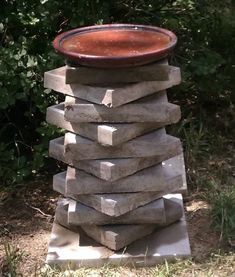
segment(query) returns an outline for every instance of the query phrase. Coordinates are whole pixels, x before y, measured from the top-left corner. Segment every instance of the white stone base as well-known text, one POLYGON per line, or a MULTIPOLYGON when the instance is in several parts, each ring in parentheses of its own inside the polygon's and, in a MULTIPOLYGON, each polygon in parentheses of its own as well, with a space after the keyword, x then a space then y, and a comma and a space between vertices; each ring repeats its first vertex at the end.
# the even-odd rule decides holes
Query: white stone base
MULTIPOLYGON (((134 242, 127 247, 119 251, 113 251, 99 244, 85 235, 83 231, 79 228, 70 231, 54 222, 47 255, 46 262, 51 265, 55 265, 63 267, 78 268, 83 266, 88 267, 98 267, 109 264, 109 265, 136 266, 153 266, 166 260, 173 260, 181 258, 185 258, 191 255, 188 235, 186 225, 185 216, 181 220, 167 227, 158 230, 153 233, 134 242)), ((182 205, 182 199, 179 199, 182 205)))

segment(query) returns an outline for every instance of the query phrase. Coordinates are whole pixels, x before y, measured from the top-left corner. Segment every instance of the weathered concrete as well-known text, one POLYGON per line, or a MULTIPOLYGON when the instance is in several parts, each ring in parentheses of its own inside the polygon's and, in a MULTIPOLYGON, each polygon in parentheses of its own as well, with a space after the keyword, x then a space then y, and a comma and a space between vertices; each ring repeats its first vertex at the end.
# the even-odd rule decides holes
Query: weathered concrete
MULTIPOLYGON (((57 223, 54 223, 48 250, 47 263, 51 265, 59 265, 63 267, 77 268, 82 266, 89 267, 96 267, 109 264, 112 265, 126 266, 128 265, 137 267, 142 266, 153 266, 166 260, 173 260, 190 256, 191 252, 190 250, 188 234, 187 232, 185 219, 184 216, 181 220, 166 227, 161 229, 158 229, 153 233, 134 242, 125 249, 115 252, 99 244, 84 234, 84 232, 78 227, 72 227, 70 224, 70 231, 57 223)), ((174 203, 179 204, 183 207, 182 199, 180 195, 168 195, 167 197, 174 203)))
POLYGON ((103 194, 75 195, 76 200, 101 212, 108 215, 116 217, 126 213, 146 204, 152 201, 160 198, 164 195, 173 191, 179 190, 181 185, 180 183, 169 183, 168 188, 161 191, 155 192, 140 192, 108 194, 108 193, 103 194))
POLYGON ((124 83, 131 83, 145 81, 164 81, 169 80, 169 74, 173 67, 166 64, 161 63, 163 62, 157 62, 146 65, 136 67, 117 69, 111 69, 113 68, 106 69, 86 67, 73 67, 67 66, 65 74, 65 83, 68 84, 76 83, 85 84, 104 84, 119 83, 117 84, 124 83))
POLYGON ((126 123, 131 122, 154 122, 161 123, 166 121, 174 123, 178 122, 181 116, 180 109, 179 105, 172 104, 166 101, 166 94, 164 90, 155 94, 135 101, 112 109, 86 101, 67 96, 65 102, 65 111, 64 115, 66 120, 72 122, 76 123, 83 122, 113 122, 118 123, 122 122, 126 123))
POLYGON ((67 170, 66 181, 66 192, 70 194, 83 194, 106 193, 134 192, 147 191, 160 191, 166 187, 167 185, 163 176, 163 169, 161 164, 155 166, 144 169, 132 175, 123 178, 113 182, 108 182, 96 177, 81 170, 70 167, 69 166, 67 170))
POLYGON ((53 190, 58 192, 63 195, 67 197, 73 196, 68 194, 67 195, 65 181, 66 175, 66 171, 59 173, 53 176, 53 190))
MULTIPOLYGON (((80 170, 70 167, 69 166, 67 170, 66 181, 66 194, 84 194, 107 193, 134 192, 153 191, 161 191, 168 188, 168 186, 172 186, 173 183, 175 183, 177 188, 183 186, 182 170, 177 171, 172 168, 164 163, 164 167, 160 164, 144 169, 132 175, 123 178, 113 182, 105 181, 92 175, 80 170)), ((175 167, 175 163, 173 160, 172 166, 175 167)))
POLYGON ((80 160, 105 159, 122 158, 145 157, 150 157, 158 155, 167 155, 172 152, 172 150, 177 148, 181 146, 181 142, 178 138, 165 134, 165 129, 160 129, 147 134, 133 139, 120 145, 111 147, 100 145, 100 144, 75 134, 71 133, 66 133, 64 141, 65 149, 65 157, 67 161, 80 160))
POLYGON ((113 250, 119 250, 128 245, 134 241, 146 236, 152 233, 156 228, 156 226, 151 224, 146 225, 144 224, 140 224, 138 225, 114 225, 96 226, 98 225, 81 226, 81 227, 86 234, 90 237, 97 241, 99 243, 113 250))
POLYGON ((181 205, 180 205, 168 200, 166 200, 167 205, 166 206, 166 219, 165 223, 157 225, 153 224, 125 225, 106 225, 102 226, 94 225, 82 225, 81 227, 85 232, 89 236, 98 242, 106 246, 111 249, 115 250, 119 250, 128 245, 132 242, 149 234, 153 232, 157 228, 155 227, 166 226, 178 220, 182 217, 182 209, 181 205))
POLYGON ((71 182, 70 184, 66 183, 66 171, 58 174, 54 175, 53 180, 53 186, 54 190, 64 195, 73 195, 91 193, 112 193, 129 192, 150 191, 153 189, 156 191, 161 191, 165 189, 167 190, 171 188, 176 187, 172 191, 181 193, 186 194, 187 190, 187 185, 185 175, 184 162, 183 157, 184 156, 180 155, 163 162, 162 163, 162 181, 156 178, 155 183, 155 187, 153 187, 143 180, 143 183, 139 182, 137 176, 141 179, 145 179, 141 177, 141 172, 146 170, 140 171, 136 174, 126 177, 115 182, 111 182, 103 181, 105 184, 104 188, 99 188, 103 185, 101 180, 97 178, 94 179, 99 183, 92 184, 92 180, 95 180, 87 176, 87 179, 91 181, 86 183, 83 178, 82 182, 78 181, 71 182), (128 180, 134 180, 136 178, 136 184, 131 187, 131 181, 128 184, 128 180), (86 184, 85 186, 79 183, 86 184))
POLYGON ((55 220, 60 224, 65 227, 72 228, 78 225, 107 225, 106 221, 110 220, 108 225, 113 224, 117 225, 118 224, 157 224, 157 227, 166 226, 176 221, 183 216, 183 208, 179 201, 179 194, 168 194, 159 199, 155 200, 148 204, 138 208, 132 211, 122 215, 118 217, 109 216, 98 211, 70 198, 59 198, 57 206, 55 216, 55 220), (146 214, 148 210, 150 214, 146 214))
POLYGON ((85 171, 96 176, 97 177, 107 181, 114 181, 130 175, 142 169, 155 165, 172 157, 179 155, 182 151, 182 147, 179 145, 170 152, 155 156, 151 157, 143 158, 133 158, 115 159, 95 160, 91 160, 75 161, 77 160, 69 161, 65 159, 64 152, 64 137, 61 137, 50 141, 49 152, 49 156, 66 163, 77 168, 85 171))
POLYGON ((117 217, 109 216, 98 211, 88 206, 84 205, 79 202, 69 199, 69 206, 66 206, 65 209, 68 213, 68 224, 75 225, 99 225, 122 224, 164 224, 166 220, 165 217, 165 212, 164 201, 161 197, 160 199, 154 201, 150 203, 125 214, 117 217))
POLYGON ((158 123, 108 123, 104 124, 100 123, 74 123, 64 120, 64 103, 63 103, 47 108, 46 121, 51 124, 90 139, 96 141, 101 144, 106 145, 112 146, 120 144, 127 141, 151 131, 165 126, 173 123, 169 121, 158 123))
POLYGON ((171 191, 164 191, 162 192, 148 192, 130 193, 108 194, 103 194, 81 195, 76 195, 76 200, 105 214, 116 217, 131 211, 152 201, 161 198, 165 194, 171 191))
POLYGON ((65 67, 61 67, 47 72, 44 75, 44 87, 55 90, 55 91, 78 98, 109 107, 117 107, 122 105, 133 101, 151 94, 171 87, 180 84, 181 78, 180 69, 176 67, 171 67, 169 74, 169 80, 165 81, 148 81, 129 84, 125 84, 119 85, 114 84, 111 86, 91 86, 79 84, 65 84, 65 67))

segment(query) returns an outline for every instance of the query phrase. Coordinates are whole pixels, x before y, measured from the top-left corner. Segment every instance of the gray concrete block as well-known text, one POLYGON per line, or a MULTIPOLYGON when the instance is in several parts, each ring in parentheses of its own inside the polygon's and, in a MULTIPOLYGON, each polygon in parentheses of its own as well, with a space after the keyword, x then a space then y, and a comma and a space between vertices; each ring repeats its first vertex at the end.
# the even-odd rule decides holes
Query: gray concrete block
POLYGON ((149 157, 158 155, 162 155, 170 153, 181 146, 181 142, 178 138, 165 134, 164 129, 159 129, 157 130, 142 136, 133 139, 120 145, 111 147, 107 146, 100 145, 100 144, 75 134, 71 133, 66 133, 64 142, 65 148, 65 158, 70 161, 75 160, 81 160, 104 159, 121 158, 144 157, 149 157))
MULTIPOLYGON (((172 192, 179 192, 185 194, 187 191, 187 185, 185 177, 185 172, 183 156, 180 155, 163 162, 162 163, 161 181, 156 177, 155 183, 155 187, 153 187, 146 182, 140 183, 138 181, 138 176, 142 180, 142 176, 146 176, 146 170, 138 171, 138 173, 125 178, 118 180, 120 181, 112 182, 102 181, 111 185, 105 184, 105 188, 100 188, 102 184, 100 179, 96 178, 95 179, 98 183, 92 184, 91 179, 87 176, 91 183, 87 182, 85 186, 81 185, 76 182, 71 182, 68 188, 68 181, 66 182, 66 172, 64 172, 54 175, 53 180, 53 189, 58 192, 64 195, 73 195, 91 193, 108 193, 129 192, 150 191, 153 189, 157 191, 172 189, 172 192), (136 180, 136 184, 131 187, 131 181, 129 184, 128 180, 136 180), (145 171, 145 175, 141 173, 145 171)), ((84 177, 81 181, 81 183, 85 184, 84 177)))
POLYGON ((146 236, 152 233, 156 228, 156 226, 151 224, 141 224, 137 225, 111 225, 99 226, 95 225, 85 226, 81 226, 81 227, 85 233, 99 243, 113 250, 119 250, 128 245, 134 241, 146 236))
POLYGON ((123 224, 162 224, 166 222, 165 215, 165 211, 164 202, 162 198, 161 198, 141 207, 137 208, 132 211, 117 217, 110 216, 102 213, 96 210, 77 201, 69 200, 69 206, 64 207, 68 213, 68 223, 72 225, 92 225, 123 224))
MULTIPOLYGON (((104 245, 113 250, 118 250, 124 247, 129 244, 133 241, 146 235, 152 232, 156 227, 160 228, 160 227, 169 225, 178 220, 182 217, 183 211, 182 206, 176 201, 174 201, 174 197, 169 195, 165 198, 159 199, 162 201, 161 208, 161 214, 164 219, 158 222, 153 222, 157 224, 144 224, 144 222, 141 222, 141 214, 137 211, 142 209, 142 216, 147 216, 148 211, 145 206, 145 212, 143 215, 143 207, 139 208, 128 214, 130 219, 137 217, 139 218, 141 224, 132 224, 124 225, 126 224, 111 225, 111 220, 108 225, 101 226, 89 224, 88 225, 84 224, 80 226, 85 232, 88 235, 94 239, 98 242, 104 245), (165 207, 164 201, 167 205, 165 207)), ((72 200, 65 199, 61 199, 58 203, 56 214, 55 218, 61 225, 69 228, 74 225, 70 225, 70 214, 71 204, 72 200), (68 202, 70 208, 68 211, 68 202)), ((92 211, 88 211, 87 216, 87 220, 90 218, 92 221, 92 211)), ((80 205, 83 213, 86 207, 80 205)), ((152 211, 148 204, 150 214, 152 211)))
POLYGON ((143 206, 137 208, 132 211, 117 217, 111 216, 101 213, 96 210, 77 201, 70 198, 60 198, 58 201, 55 216, 55 220, 60 224, 68 228, 72 228, 79 225, 110 225, 143 224, 157 224, 158 227, 166 226, 178 220, 182 217, 183 213, 183 208, 179 201, 179 194, 167 194, 162 197, 147 204, 143 206))
POLYGON ((58 127, 66 130, 80 135, 89 139, 94 140, 101 144, 106 145, 112 146, 117 145, 132 139, 143 134, 159 128, 163 127, 172 123, 173 122, 167 121, 159 123, 147 123, 149 122, 141 123, 108 123, 104 124, 100 123, 74 123, 64 120, 64 103, 63 103, 47 108, 46 119, 47 122, 58 127))
POLYGON ((70 167, 68 167, 66 177, 66 181, 64 180, 65 185, 67 194, 84 194, 107 193, 134 192, 153 191, 161 191, 168 188, 168 186, 172 186, 173 183, 175 183, 177 188, 182 187, 185 183, 182 178, 184 170, 174 170, 176 157, 172 162, 170 167, 166 162, 162 163, 165 165, 160 164, 141 170, 134 174, 123 178, 113 182, 105 181, 92 175, 80 170, 70 167))
MULTIPOLYGON (((83 266, 88 267, 98 267, 109 264, 112 265, 139 267, 140 266, 154 266, 159 263, 187 257, 191 255, 188 235, 184 215, 181 220, 174 223, 166 227, 158 229, 151 234, 133 242, 123 250, 117 251, 113 251, 101 245, 87 236, 79 227, 74 227, 70 230, 61 226, 57 223, 54 223, 49 244, 46 262, 51 265, 58 265, 62 267, 78 268, 83 266)), ((182 205, 182 198, 178 195, 172 195, 171 200, 182 205)))
POLYGON ((89 84, 122 83, 131 83, 145 81, 154 81, 158 80, 163 81, 169 80, 169 74, 172 68, 172 67, 167 64, 163 64, 162 62, 153 63, 141 66, 128 68, 116 69, 109 68, 109 69, 94 68, 86 67, 73 67, 67 66, 65 74, 65 83, 68 84, 76 83, 85 84, 89 84))
POLYGON ((52 89, 58 92, 78 98, 109 107, 117 107, 129 102, 133 101, 151 94, 159 91, 167 89, 171 87, 180 83, 181 79, 180 68, 175 67, 171 67, 169 74, 169 80, 165 81, 147 81, 135 83, 125 84, 118 85, 114 84, 110 86, 93 86, 78 84, 65 84, 65 67, 61 67, 47 72, 44 75, 44 86, 47 88, 52 89))
POLYGON ((172 104, 166 101, 166 95, 165 91, 162 91, 149 96, 124 105, 111 109, 107 107, 99 105, 83 100, 77 99, 73 97, 66 97, 65 104, 65 111, 64 115, 66 120, 72 122, 76 123, 83 122, 113 122, 117 123, 142 122, 150 122, 161 123, 166 121, 174 123, 178 122, 181 116, 180 109, 179 105, 172 104))
POLYGON ((131 211, 152 201, 160 198, 166 194, 180 189, 181 183, 169 183, 168 186, 164 190, 156 192, 143 192, 121 193, 109 194, 110 193, 101 194, 76 195, 74 197, 76 200, 105 214, 116 217, 131 211))
POLYGON ((66 192, 70 194, 83 194, 106 193, 134 192, 147 191, 160 191, 167 186, 163 174, 163 170, 161 164, 155 166, 144 169, 132 175, 123 178, 116 181, 112 182, 105 181, 81 170, 70 167, 69 166, 67 170, 66 181, 66 192))
POLYGON ((70 161, 66 160, 64 154, 64 137, 61 137, 50 141, 49 153, 50 157, 54 158, 77 168, 85 171, 97 177, 107 181, 115 181, 129 175, 133 174, 138 171, 145 168, 155 165, 172 157, 179 155, 182 151, 181 145, 171 151, 173 152, 164 153, 163 155, 157 155, 152 157, 142 158, 135 158, 113 159, 105 159, 91 160, 75 161, 77 160, 70 161))
POLYGON ((181 218, 183 213, 181 205, 173 202, 168 199, 166 207, 166 219, 165 223, 157 225, 153 224, 125 225, 106 225, 102 226, 96 225, 82 225, 81 227, 87 235, 103 245, 111 249, 115 250, 119 250, 128 245, 132 242, 149 234, 153 232, 157 228, 155 227, 166 226, 173 223, 181 218))
POLYGON ((58 192, 65 196, 67 196, 66 187, 66 181, 65 183, 66 177, 66 171, 59 173, 53 176, 53 190, 58 192))

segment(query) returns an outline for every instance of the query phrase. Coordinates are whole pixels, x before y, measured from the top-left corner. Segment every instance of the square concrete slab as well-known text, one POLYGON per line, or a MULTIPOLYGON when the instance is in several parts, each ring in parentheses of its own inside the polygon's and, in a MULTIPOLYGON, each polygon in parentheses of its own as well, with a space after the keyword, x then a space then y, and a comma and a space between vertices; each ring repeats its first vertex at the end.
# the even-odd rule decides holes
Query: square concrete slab
POLYGON ((66 190, 67 194, 84 194, 107 193, 134 192, 149 191, 160 191, 167 188, 169 182, 172 182, 172 179, 177 178, 177 182, 182 183, 182 179, 181 174, 177 174, 173 176, 170 180, 166 180, 169 175, 163 168, 161 164, 139 171, 136 173, 113 182, 108 182, 96 177, 81 170, 76 169, 68 166, 66 177, 66 190))
MULTIPOLYGON (((160 164, 141 170, 134 174, 123 178, 113 182, 105 181, 92 175, 80 170, 70 167, 68 167, 66 176, 66 180, 64 179, 66 194, 84 194, 107 193, 133 192, 150 191, 161 191, 166 189, 174 183, 176 187, 185 187, 185 171, 183 165, 183 159, 181 158, 175 157, 169 160, 171 161, 166 161, 160 164)), ((65 173, 58 173, 63 174, 63 178, 65 178, 65 173)))
POLYGON ((64 141, 65 149, 65 159, 69 161, 78 160, 106 159, 119 158, 147 157, 166 154, 171 153, 175 149, 181 146, 181 142, 178 138, 165 134, 165 129, 158 129, 142 136, 140 136, 122 144, 117 146, 104 146, 100 144, 93 141, 72 133, 66 133, 64 141))
POLYGON ((117 251, 113 251, 99 244, 87 236, 79 227, 73 230, 69 230, 56 223, 54 223, 50 240, 46 262, 51 265, 55 265, 63 267, 70 266, 70 268, 78 268, 83 266, 88 267, 98 267, 109 264, 111 265, 128 266, 153 266, 166 260, 176 260, 176 259, 189 257, 191 254, 186 224, 184 216, 181 220, 166 227, 155 231, 150 235, 136 241, 123 250, 117 251))
POLYGON ((164 201, 168 203, 165 208, 165 222, 161 224, 150 224, 128 225, 106 225, 102 226, 94 225, 89 226, 83 225, 81 227, 87 235, 103 245, 104 245, 113 250, 118 250, 128 245, 132 242, 140 238, 145 236, 149 233, 151 233, 158 227, 166 226, 178 220, 182 217, 183 211, 183 207, 182 203, 175 203, 179 199, 172 197, 171 200, 165 198, 164 201))
POLYGON ((67 84, 77 83, 84 84, 89 84, 122 83, 131 83, 145 81, 154 81, 158 80, 163 81, 169 80, 169 74, 172 68, 172 67, 167 64, 166 65, 166 61, 160 62, 151 63, 149 64, 136 67, 117 69, 113 69, 111 68, 107 69, 87 67, 72 67, 68 66, 66 67, 65 82, 67 84))
POLYGON ((58 92, 78 98, 109 107, 117 107, 127 103, 138 99, 159 91, 164 90, 180 83, 181 77, 180 68, 175 67, 171 67, 169 74, 169 80, 165 81, 147 81, 135 83, 127 84, 122 84, 118 85, 114 84, 111 86, 93 86, 78 84, 65 84, 65 73, 66 67, 62 67, 46 72, 44 75, 44 86, 47 88, 52 89, 58 92))
POLYGON ((150 203, 118 217, 109 216, 98 211, 77 201, 71 199, 67 202, 69 202, 69 206, 67 207, 68 219, 68 224, 75 225, 96 225, 119 224, 162 224, 166 222, 165 213, 165 209, 163 197, 159 199, 154 201, 150 203))
MULTIPOLYGON (((167 119, 166 121, 158 122, 123 123, 76 123, 70 122, 65 120, 64 115, 64 103, 63 103, 47 108, 46 121, 51 124, 82 136, 96 141, 104 145, 108 145, 112 146, 120 144, 143 134, 151 131, 158 128, 177 122, 179 118, 173 118, 176 121, 172 121, 172 117, 167 119)), ((162 96, 161 100, 167 104, 167 97, 165 92, 159 92, 162 96)))
POLYGON ((176 183, 174 182, 168 184, 167 188, 164 188, 162 191, 154 192, 119 193, 111 194, 107 193, 103 194, 99 194, 77 195, 72 195, 76 200, 105 214, 116 217, 126 213, 146 204, 152 201, 160 198, 164 195, 175 191, 180 189, 181 184, 180 182, 176 183))
POLYGON ((170 158, 178 155, 182 153, 182 149, 181 145, 172 150, 172 152, 165 153, 162 155, 158 155, 153 157, 141 158, 135 158, 113 159, 108 159, 88 160, 78 161, 74 160, 72 161, 66 160, 64 153, 64 137, 61 137, 50 141, 49 152, 49 156, 68 164, 77 168, 85 171, 97 177, 107 181, 115 181, 124 177, 131 175, 140 170, 157 164, 170 158))
POLYGON ((64 116, 66 120, 72 122, 76 123, 83 122, 113 122, 117 123, 140 122, 154 122, 161 123, 167 121, 176 123, 180 119, 181 115, 180 108, 179 106, 165 101, 166 93, 163 91, 154 94, 127 104, 114 108, 110 108, 100 105, 95 104, 87 101, 72 97, 67 96, 65 100, 65 111, 64 116))
POLYGON ((150 123, 108 123, 104 124, 100 123, 74 123, 64 120, 64 103, 62 103, 57 105, 47 108, 46 119, 47 122, 58 127, 66 130, 80 135, 89 139, 94 140, 101 144, 106 145, 112 146, 120 144, 143 134, 159 128, 170 124, 174 122, 150 123))

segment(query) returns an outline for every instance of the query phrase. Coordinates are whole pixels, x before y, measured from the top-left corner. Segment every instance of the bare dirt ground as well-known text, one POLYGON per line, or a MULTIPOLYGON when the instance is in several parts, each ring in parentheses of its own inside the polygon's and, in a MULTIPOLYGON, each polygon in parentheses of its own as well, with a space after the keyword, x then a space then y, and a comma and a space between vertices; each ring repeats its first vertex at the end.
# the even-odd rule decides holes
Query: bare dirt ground
MULTIPOLYGON (((46 255, 47 249, 47 245, 52 225, 54 212, 59 194, 53 192, 52 187, 51 180, 34 183, 31 183, 26 186, 18 187, 17 192, 5 193, 0 194, 0 262, 3 261, 4 251, 4 244, 8 242, 16 247, 22 255, 22 261, 20 264, 20 272, 22 272, 22 276, 32 276, 37 266, 43 265, 46 255)), ((200 261, 218 249, 219 241, 219 235, 215 233, 211 227, 209 212, 209 207, 207 203, 196 196, 192 195, 185 198, 185 206, 192 253, 195 260, 200 261)))

